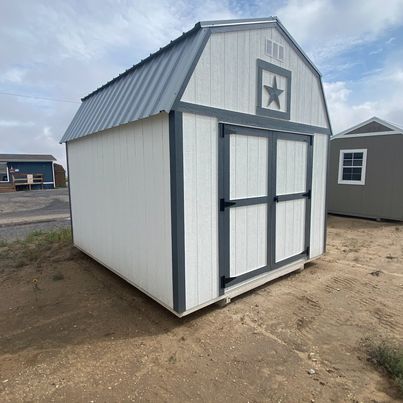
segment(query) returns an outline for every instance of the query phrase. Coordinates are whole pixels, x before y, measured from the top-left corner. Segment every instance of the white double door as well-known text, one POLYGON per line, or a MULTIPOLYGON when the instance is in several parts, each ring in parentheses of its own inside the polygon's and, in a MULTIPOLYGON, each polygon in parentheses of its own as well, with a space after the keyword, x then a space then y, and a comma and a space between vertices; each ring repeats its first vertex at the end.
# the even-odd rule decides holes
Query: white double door
POLYGON ((225 288, 286 264, 307 254, 309 237, 311 167, 312 146, 310 136, 225 125, 223 131, 221 158, 222 175, 220 183, 221 190, 220 209, 221 220, 220 229, 220 263, 221 287, 225 288))

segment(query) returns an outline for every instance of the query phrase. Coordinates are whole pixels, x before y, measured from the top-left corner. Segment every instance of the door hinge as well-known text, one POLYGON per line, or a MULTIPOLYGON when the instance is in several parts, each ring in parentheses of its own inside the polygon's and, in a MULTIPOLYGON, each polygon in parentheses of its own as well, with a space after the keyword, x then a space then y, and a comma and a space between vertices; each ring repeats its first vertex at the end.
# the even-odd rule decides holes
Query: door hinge
POLYGON ((307 192, 303 194, 303 196, 309 199, 311 199, 311 190, 307 191, 307 192))
POLYGON ((274 196, 273 201, 274 199, 274 202, 278 203, 279 201, 279 196, 274 196))
POLYGON ((221 198, 220 201, 220 211, 225 211, 225 208, 230 207, 236 204, 236 202, 226 201, 225 199, 221 198))
POLYGON ((306 251, 305 251, 307 256, 309 257, 310 253, 310 246, 307 246, 306 251))

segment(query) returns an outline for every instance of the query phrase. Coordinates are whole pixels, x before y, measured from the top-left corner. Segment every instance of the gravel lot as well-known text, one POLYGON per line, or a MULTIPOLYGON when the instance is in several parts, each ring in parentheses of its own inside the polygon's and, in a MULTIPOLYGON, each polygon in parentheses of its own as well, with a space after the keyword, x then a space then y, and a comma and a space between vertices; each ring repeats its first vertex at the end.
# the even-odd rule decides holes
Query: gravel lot
POLYGON ((58 189, 27 191, 22 191, 0 194, 0 240, 12 240, 24 238, 31 232, 35 230, 50 230, 58 228, 64 228, 70 226, 70 216, 68 190, 66 187, 62 189, 58 189))

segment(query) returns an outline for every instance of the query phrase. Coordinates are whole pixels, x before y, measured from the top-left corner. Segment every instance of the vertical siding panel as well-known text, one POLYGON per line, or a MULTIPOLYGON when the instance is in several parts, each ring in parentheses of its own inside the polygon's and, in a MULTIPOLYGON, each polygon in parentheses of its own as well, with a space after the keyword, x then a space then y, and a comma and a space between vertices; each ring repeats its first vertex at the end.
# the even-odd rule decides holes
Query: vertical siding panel
POLYGON ((217 119, 184 113, 183 117, 184 149, 184 194, 185 234, 186 309, 188 309, 204 303, 218 296, 218 196, 217 171, 218 151, 218 124, 217 119))
POLYGON ((204 50, 203 55, 198 62, 198 66, 197 73, 195 77, 195 98, 198 103, 205 105, 211 105, 211 86, 210 88, 211 80, 210 81, 211 73, 211 43, 212 42, 208 41, 204 50))
POLYGON ((224 34, 217 34, 212 36, 210 40, 211 44, 211 81, 210 85, 211 97, 211 105, 215 107, 221 108, 225 103, 225 56, 224 52, 225 48, 225 43, 224 34))
POLYGON ((250 90, 249 89, 250 94, 248 110, 248 113, 252 114, 256 114, 256 79, 257 73, 256 60, 259 55, 260 39, 259 41, 260 34, 258 30, 254 30, 249 32, 249 54, 248 52, 249 60, 249 75, 247 80, 250 90))
POLYGON ((185 235, 185 259, 186 303, 187 307, 196 306, 198 303, 198 275, 197 271, 198 267, 197 263, 198 259, 197 252, 197 183, 197 172, 196 134, 196 119, 194 115, 183 114, 183 128, 184 188, 184 213, 185 235))
POLYGON ((249 76, 250 60, 247 47, 249 43, 249 31, 242 31, 237 33, 237 59, 235 60, 238 67, 236 82, 238 83, 237 88, 238 110, 245 113, 249 113, 249 103, 250 93, 249 76))
POLYGON ((200 295, 205 296, 210 296, 212 277, 212 271, 205 268, 212 268, 212 250, 211 227, 212 206, 211 201, 212 185, 211 180, 212 160, 211 145, 210 122, 210 118, 200 118, 196 120, 196 132, 206 134, 196 136, 197 152, 196 162, 197 166, 197 176, 196 180, 197 186, 197 202, 196 206, 197 212, 197 222, 198 234, 197 241, 198 259, 197 264, 198 286, 200 295))
POLYGON ((211 156, 211 166, 212 168, 210 173, 211 187, 211 220, 210 224, 211 228, 210 232, 212 248, 212 256, 210 274, 210 285, 209 296, 215 296, 219 294, 218 283, 219 253, 218 236, 218 216, 219 212, 218 189, 218 138, 217 123, 215 119, 210 119, 210 130, 211 146, 210 150, 211 156))
POLYGON ((69 143, 69 155, 71 162, 72 205, 75 236, 75 244, 169 307, 173 307, 172 294, 172 276, 170 199, 169 156, 169 146, 167 126, 168 117, 165 113, 155 117, 89 136, 69 143))
POLYGON ((225 104, 223 105, 224 109, 234 110, 238 110, 238 88, 239 84, 237 80, 238 69, 237 60, 238 57, 237 32, 228 32, 224 34, 225 46, 224 52, 225 56, 225 104))
POLYGON ((326 214, 325 211, 326 181, 327 169, 328 137, 325 135, 320 135, 316 134, 314 139, 313 160, 312 190, 311 211, 310 251, 310 257, 312 258, 321 255, 324 250, 324 230, 326 214))

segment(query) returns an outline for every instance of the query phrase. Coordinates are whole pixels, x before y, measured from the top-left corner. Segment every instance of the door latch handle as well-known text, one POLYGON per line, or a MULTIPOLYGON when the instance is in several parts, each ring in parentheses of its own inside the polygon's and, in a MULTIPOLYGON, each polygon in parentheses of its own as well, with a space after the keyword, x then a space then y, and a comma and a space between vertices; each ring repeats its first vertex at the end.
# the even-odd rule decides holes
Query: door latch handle
POLYGON ((220 211, 225 211, 225 208, 230 207, 236 204, 236 202, 226 201, 226 200, 222 198, 221 200, 220 198, 220 211))

